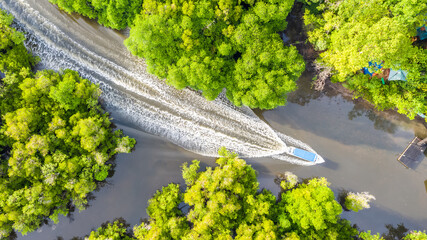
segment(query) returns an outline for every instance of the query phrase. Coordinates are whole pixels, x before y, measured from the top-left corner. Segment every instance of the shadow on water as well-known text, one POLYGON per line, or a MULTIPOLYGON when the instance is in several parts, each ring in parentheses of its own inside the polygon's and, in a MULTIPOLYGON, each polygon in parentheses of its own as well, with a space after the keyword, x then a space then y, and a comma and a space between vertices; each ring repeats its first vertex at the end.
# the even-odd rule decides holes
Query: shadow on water
POLYGON ((427 134, 424 128, 419 124, 407 118, 392 111, 387 111, 381 112, 375 109, 368 103, 362 100, 356 99, 343 95, 336 90, 327 87, 322 91, 315 91, 311 86, 312 79, 314 76, 314 71, 306 70, 298 80, 298 89, 288 95, 288 105, 271 110, 265 110, 255 109, 254 111, 258 117, 275 129, 292 136, 289 132, 283 125, 288 125, 295 129, 305 130, 315 134, 341 142, 347 145, 368 145, 383 149, 393 150, 406 147, 396 143, 391 134, 397 134, 401 137, 409 139, 414 136, 404 131, 408 128, 419 135, 427 134), (372 127, 372 131, 360 130, 372 127))
POLYGON ((372 110, 365 107, 359 104, 355 104, 352 110, 348 112, 348 119, 351 120, 355 119, 359 117, 364 117, 372 121, 375 129, 383 131, 391 134, 395 133, 398 127, 398 125, 392 122, 384 117, 379 115, 372 110))
POLYGON ((297 84, 298 88, 297 91, 293 92, 288 95, 288 102, 300 105, 300 106, 304 106, 308 104, 313 100, 319 99, 321 97, 326 96, 330 98, 335 96, 338 94, 334 92, 321 91, 317 91, 312 88, 312 80, 315 76, 315 73, 309 69, 306 69, 298 80, 297 84))
MULTIPOLYGON (((360 211, 356 213, 351 211, 346 211, 342 213, 342 217, 349 220, 353 223, 357 222, 357 226, 360 231, 365 231, 370 230, 374 233, 379 233, 387 240, 399 240, 410 230, 425 230, 425 226, 420 223, 421 221, 403 217, 399 214, 392 211, 385 210, 371 205, 371 208, 360 211)), ((427 219, 426 217, 423 221, 426 223, 427 219)))
MULTIPOLYGON (((106 28, 104 27, 97 22, 97 19, 91 19, 74 12, 70 13, 68 13, 61 9, 56 5, 52 3, 52 6, 60 15, 68 20, 74 22, 75 24, 82 25, 87 25, 99 30, 102 30, 106 28), (83 23, 85 24, 80 24, 83 23)), ((123 36, 124 39, 126 30, 124 30, 108 29, 123 36)))
POLYGON ((399 223, 395 228, 392 224, 386 224, 385 227, 387 228, 388 232, 381 235, 385 240, 398 240, 403 239, 404 236, 408 233, 409 229, 405 227, 403 223, 399 223))
POLYGON ((312 133, 350 145, 367 145, 382 149, 390 150, 405 147, 396 142, 394 134, 401 138, 409 139, 414 137, 405 130, 414 131, 417 136, 427 134, 426 129, 418 122, 411 121, 405 116, 393 111, 379 111, 366 101, 359 99, 352 99, 353 95, 340 84, 334 84, 328 81, 323 91, 315 91, 312 84, 316 74, 313 62, 319 55, 307 41, 302 19, 304 11, 302 4, 296 3, 287 19, 288 25, 282 35, 286 37, 286 44, 295 45, 307 63, 306 69, 297 82, 298 90, 289 94, 287 106, 268 111, 256 110, 258 116, 277 130, 289 134, 289 130, 280 125, 288 124, 294 128, 308 131, 312 133), (367 131, 363 128, 373 129, 367 131), (302 108, 294 105, 305 107, 302 108))
POLYGON ((335 171, 339 169, 340 165, 339 163, 327 158, 324 158, 325 162, 325 163, 322 164, 322 166, 331 170, 334 170, 335 171))
POLYGON ((304 139, 291 133, 297 130, 308 132, 349 145, 369 146, 385 150, 402 151, 406 146, 406 142, 413 138, 414 134, 422 137, 427 135, 427 129, 419 121, 411 121, 405 116, 392 111, 379 111, 375 109, 368 103, 359 99, 352 99, 345 96, 335 90, 327 88, 321 92, 311 89, 311 79, 314 74, 307 71, 300 77, 298 84, 298 90, 288 95, 288 105, 271 110, 256 110, 255 113, 264 121, 268 123, 271 127, 292 137, 299 139, 313 146, 308 139, 304 139))

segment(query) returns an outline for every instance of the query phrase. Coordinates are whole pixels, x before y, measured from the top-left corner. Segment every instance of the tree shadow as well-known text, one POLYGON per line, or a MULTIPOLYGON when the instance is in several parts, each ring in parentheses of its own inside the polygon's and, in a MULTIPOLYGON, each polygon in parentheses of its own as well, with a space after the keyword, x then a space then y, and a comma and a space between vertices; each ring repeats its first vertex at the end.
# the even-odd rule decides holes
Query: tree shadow
POLYGON ((392 224, 386 224, 385 226, 389 232, 381 234, 382 237, 386 240, 399 240, 403 239, 403 238, 409 230, 409 229, 405 227, 403 223, 399 223, 395 228, 392 224))
POLYGON ((351 120, 364 116, 372 122, 373 122, 373 126, 375 129, 383 131, 389 133, 394 134, 398 128, 398 126, 383 116, 377 111, 373 109, 368 108, 364 105, 360 104, 356 101, 354 105, 352 110, 348 112, 348 119, 351 120))
POLYGON ((339 189, 338 190, 338 194, 337 199, 338 203, 342 206, 342 208, 344 211, 349 212, 350 210, 345 206, 345 202, 347 195, 348 197, 349 192, 348 190, 341 188, 339 189))

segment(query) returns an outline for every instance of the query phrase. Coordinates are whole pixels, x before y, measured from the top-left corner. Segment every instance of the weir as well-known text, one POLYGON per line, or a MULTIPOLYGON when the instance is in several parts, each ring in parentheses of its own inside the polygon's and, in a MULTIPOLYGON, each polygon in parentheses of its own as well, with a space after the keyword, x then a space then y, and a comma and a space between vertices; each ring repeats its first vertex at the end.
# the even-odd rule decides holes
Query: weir
POLYGON ((21 30, 28 33, 26 45, 33 53, 42 59, 37 68, 58 70, 68 68, 79 72, 81 76, 99 85, 103 92, 101 96, 106 105, 107 109, 115 115, 124 116, 130 122, 145 132, 166 138, 172 142, 190 151, 207 156, 217 156, 218 147, 224 146, 244 157, 253 157, 276 156, 276 158, 298 164, 308 164, 295 158, 282 154, 287 148, 286 144, 295 144, 299 147, 314 152, 309 146, 288 136, 276 133, 271 127, 260 119, 247 107, 238 108, 229 103, 227 99, 222 97, 210 102, 206 100, 198 93, 189 89, 177 90, 169 86, 163 81, 147 73, 144 61, 131 55, 123 44, 125 37, 119 32, 104 28, 96 24, 92 24, 80 16, 70 15, 58 10, 56 6, 45 0, 2 0, 0 4, 1 8, 14 15, 17 26, 21 30))

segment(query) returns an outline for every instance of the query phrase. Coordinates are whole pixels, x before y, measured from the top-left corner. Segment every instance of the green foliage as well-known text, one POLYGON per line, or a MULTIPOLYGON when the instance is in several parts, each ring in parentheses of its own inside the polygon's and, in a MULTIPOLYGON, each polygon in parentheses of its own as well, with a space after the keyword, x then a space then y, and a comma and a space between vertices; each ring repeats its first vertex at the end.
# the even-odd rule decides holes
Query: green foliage
POLYGON ((314 178, 305 183, 299 185, 293 190, 282 193, 282 200, 279 204, 279 209, 278 221, 282 229, 283 233, 288 232, 293 232, 303 239, 348 239, 357 234, 357 231, 351 227, 349 222, 338 217, 342 211, 341 207, 334 197, 334 194, 328 186, 329 184, 325 178, 314 178))
POLYGON ((312 179, 307 183, 299 184, 295 183, 295 175, 288 173, 290 182, 294 187, 288 187, 279 200, 270 192, 266 190, 260 191, 255 170, 234 154, 222 149, 218 152, 222 156, 216 161, 218 166, 214 168, 209 167, 204 171, 199 172, 199 163, 196 159, 189 167, 186 163, 183 167, 183 175, 188 187, 182 194, 178 184, 171 184, 157 192, 149 202, 148 213, 150 217, 149 223, 144 223, 134 228, 136 239, 280 239, 285 236, 285 239, 348 239, 358 234, 357 230, 351 227, 348 221, 343 220, 339 216, 342 210, 340 206, 334 199, 334 195, 325 179, 312 179))
POLYGON ((227 88, 227 97, 237 106, 246 105, 253 108, 262 108, 269 109, 286 104, 286 94, 296 89, 296 81, 305 67, 302 57, 298 53, 295 47, 284 47, 282 42, 277 32, 284 30, 286 26, 286 18, 291 9, 294 2, 290 0, 280 1, 276 0, 270 1, 203 0, 198 1, 152 0, 146 0, 143 4, 143 10, 136 18, 129 37, 125 42, 129 50, 135 55, 145 58, 150 72, 161 78, 166 78, 167 83, 179 89, 190 87, 197 90, 202 90, 204 96, 209 100, 214 100, 223 89, 227 88))
POLYGON ((425 231, 411 231, 410 233, 406 235, 403 239, 406 240, 423 240, 427 239, 427 235, 425 231))
MULTIPOLYGON (((183 164, 183 176, 187 186, 183 193, 178 184, 170 184, 155 193, 149 201, 147 212, 150 219, 134 227, 133 232, 136 239, 181 239, 185 240, 200 239, 207 239, 270 240, 277 239, 292 240, 313 239, 344 240, 351 239, 378 240, 389 239, 378 234, 372 236, 371 231, 360 232, 346 220, 339 218, 342 210, 340 205, 334 199, 334 194, 325 178, 314 178, 301 183, 294 174, 287 172, 283 175, 279 175, 275 182, 282 186, 281 196, 277 198, 270 192, 266 190, 260 191, 255 171, 235 154, 229 152, 222 147, 219 151, 220 158, 216 161, 218 166, 214 168, 208 167, 203 171, 199 171, 201 162, 195 160, 189 165, 183 164)), ((389 237, 402 239, 407 229, 400 225, 396 228, 386 225, 389 230, 389 237)), ((404 239, 426 239, 426 232, 412 231, 404 239)), ((127 232, 127 226, 119 226, 114 232, 127 232)))
POLYGON ((104 224, 99 228, 95 231, 92 231, 89 236, 84 239, 86 240, 104 240, 108 239, 109 240, 130 240, 135 239, 130 236, 131 234, 127 231, 128 226, 124 221, 123 219, 118 219, 120 220, 117 220, 112 223, 108 222, 104 224))
POLYGON ((366 231, 368 232, 360 232, 359 237, 360 239, 365 240, 384 240, 384 238, 380 237, 380 234, 378 233, 374 235, 371 235, 371 231, 366 231))
POLYGON ((370 208, 369 202, 372 200, 375 200, 375 197, 367 192, 357 193, 355 193, 349 192, 345 199, 345 207, 349 210, 351 210, 357 212, 366 208, 370 208))
POLYGON ((427 12, 427 6, 424 0, 378 0, 368 1, 350 0, 338 1, 304 0, 308 4, 305 11, 304 20, 309 40, 317 50, 326 50, 320 54, 322 63, 333 68, 335 72, 332 81, 345 82, 344 86, 356 92, 355 97, 362 97, 374 104, 380 110, 397 108, 400 113, 405 114, 411 119, 415 117, 417 113, 427 113, 427 93, 426 89, 427 79, 427 50, 412 44, 411 37, 416 35, 416 28, 426 23, 425 16, 427 12), (361 74, 360 69, 368 66, 369 61, 383 62, 383 68, 402 69, 408 71, 407 82, 399 81, 390 81, 383 85, 381 79, 361 74))
POLYGON ((0 29, 2 36, 0 43, 0 70, 6 74, 0 82, 0 238, 6 238, 12 230, 25 234, 38 228, 47 217, 57 223, 59 214, 67 215, 70 201, 80 209, 84 208, 87 203, 87 194, 96 189, 96 181, 102 181, 107 177, 110 166, 107 162, 114 154, 121 152, 130 152, 136 140, 123 136, 121 131, 112 131, 108 114, 103 111, 98 103, 100 92, 99 87, 80 77, 77 72, 66 70, 60 73, 48 70, 40 71, 35 74, 30 71, 36 59, 27 52, 23 44, 24 35, 10 27, 13 18, 0 10, 0 29))
POLYGON ((142 0, 48 0, 52 3, 57 4, 60 8, 69 13, 76 12, 92 19, 96 18, 101 25, 115 29, 123 29, 131 25, 134 19, 136 14, 140 12, 142 8, 142 0))
MULTIPOLYGON (((108 115, 101 108, 97 103, 100 92, 99 88, 85 79, 80 78, 76 72, 67 69, 61 73, 47 70, 36 73, 34 77, 27 77, 23 80, 8 80, 4 88, 8 100, 0 102, 0 108, 2 123, 0 130, 0 137, 2 145, 8 149, 10 157, 6 159, 1 158, 0 186, 0 229, 4 232, 8 232, 13 229, 24 234, 39 227, 44 218, 48 217, 57 222, 58 214, 66 215, 68 211, 66 207, 71 200, 80 209, 85 208, 87 194, 96 188, 95 180, 102 181, 107 177, 110 165, 105 162, 118 152, 129 152, 135 144, 135 140, 123 137, 120 131, 112 132, 108 115), (116 147, 120 144, 123 145, 123 138, 127 146, 116 147)), ((7 75, 6 79, 12 79, 15 75, 7 75)))
MULTIPOLYGON (((290 172, 286 172, 283 176, 283 178, 278 180, 280 180, 280 182, 279 184, 282 189, 286 191, 287 190, 289 190, 295 188, 298 183, 298 177, 294 174, 290 172)), ((282 177, 281 175, 280 177, 282 177)))
POLYGON ((0 36, 1 34, 0 43, 0 72, 19 72, 23 68, 31 68, 35 64, 37 59, 27 52, 24 43, 25 37, 23 33, 18 31, 11 26, 13 20, 13 16, 8 14, 4 11, 0 9, 0 36))

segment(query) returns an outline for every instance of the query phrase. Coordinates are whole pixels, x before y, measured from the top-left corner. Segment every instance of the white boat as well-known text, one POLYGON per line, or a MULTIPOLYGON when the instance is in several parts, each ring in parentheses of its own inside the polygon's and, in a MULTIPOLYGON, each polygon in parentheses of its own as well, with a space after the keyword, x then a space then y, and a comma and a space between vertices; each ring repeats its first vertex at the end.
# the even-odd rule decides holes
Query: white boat
POLYGON ((311 152, 298 148, 290 146, 289 146, 287 150, 287 152, 288 154, 303 160, 314 163, 315 164, 323 163, 324 161, 324 159, 319 155, 315 153, 311 152))

